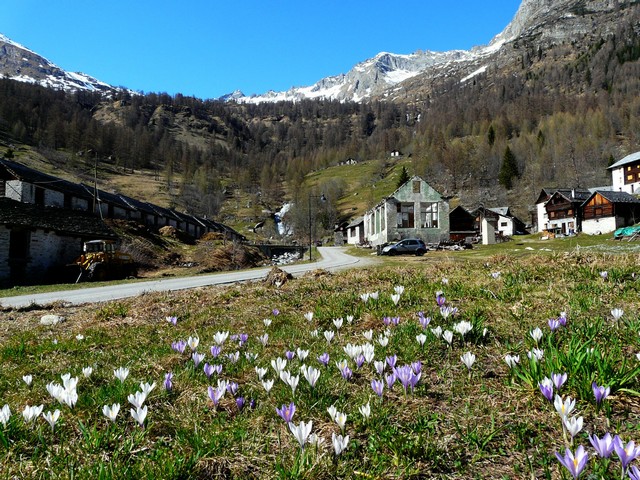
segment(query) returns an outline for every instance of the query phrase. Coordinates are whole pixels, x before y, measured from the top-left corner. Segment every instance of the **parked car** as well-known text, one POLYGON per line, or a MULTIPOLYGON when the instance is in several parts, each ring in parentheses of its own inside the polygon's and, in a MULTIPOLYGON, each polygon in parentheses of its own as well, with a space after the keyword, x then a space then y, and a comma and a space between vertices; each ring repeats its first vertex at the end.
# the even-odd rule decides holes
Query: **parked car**
POLYGON ((393 255, 408 254, 423 255, 428 251, 427 247, 424 242, 420 239, 405 239, 398 242, 384 247, 381 252, 382 255, 393 255))

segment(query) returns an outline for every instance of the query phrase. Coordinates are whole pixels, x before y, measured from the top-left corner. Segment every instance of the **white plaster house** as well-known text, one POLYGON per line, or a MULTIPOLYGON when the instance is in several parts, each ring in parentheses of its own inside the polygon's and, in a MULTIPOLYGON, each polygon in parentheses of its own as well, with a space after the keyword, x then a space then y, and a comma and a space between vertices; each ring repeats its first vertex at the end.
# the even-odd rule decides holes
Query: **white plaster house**
POLYGON ((350 222, 346 227, 347 244, 356 245, 360 245, 365 243, 364 224, 364 217, 358 217, 350 222))
POLYGON ((364 233, 365 241, 375 246, 407 238, 419 238, 428 243, 436 243, 449 240, 449 205, 446 199, 419 176, 414 176, 389 196, 385 198, 374 207, 364 214, 364 233))
POLYGON ((626 192, 631 194, 635 194, 639 193, 640 187, 640 152, 636 152, 626 156, 609 167, 612 177, 612 190, 615 191, 626 192))

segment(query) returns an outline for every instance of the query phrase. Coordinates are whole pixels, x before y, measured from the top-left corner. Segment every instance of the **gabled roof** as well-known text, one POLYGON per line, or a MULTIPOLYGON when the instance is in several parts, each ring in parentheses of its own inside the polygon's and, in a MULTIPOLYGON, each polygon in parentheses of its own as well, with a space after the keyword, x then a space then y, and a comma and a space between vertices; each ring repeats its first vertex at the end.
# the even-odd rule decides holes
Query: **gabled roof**
POLYGON ((357 217, 350 222, 346 227, 347 228, 352 228, 356 227, 364 222, 364 217, 362 216, 358 217, 357 217))
POLYGON ((579 202, 581 203, 588 198, 589 198, 592 192, 588 189, 557 189, 552 196, 559 195, 563 197, 570 202, 574 203, 579 202))
POLYGON ((551 197, 556 190, 555 188, 550 188, 544 187, 541 191, 536 201, 535 200, 535 204, 544 203, 551 197))
POLYGON ((489 210, 501 216, 508 217, 512 216, 511 215, 509 209, 509 207, 495 207, 491 208, 487 208, 487 210, 489 210))
POLYGON ((431 185, 418 175, 415 175, 398 187, 394 192, 387 196, 381 199, 382 200, 373 207, 366 211, 368 212, 373 210, 377 207, 383 204, 388 200, 393 199, 395 200, 395 197, 398 191, 402 189, 406 185, 415 180, 418 180, 426 184, 431 188, 442 198, 442 194, 436 190, 431 187, 431 185))
POLYGON ((640 161, 640 151, 628 155, 608 167, 609 170, 621 167, 627 164, 636 162, 640 161))
POLYGON ((18 180, 29 183, 49 189, 73 195, 79 198, 89 200, 94 197, 88 194, 82 185, 78 184, 56 177, 43 173, 18 163, 5 159, 0 159, 0 167, 10 174, 13 177, 18 180))
POLYGON ((0 224, 11 226, 16 226, 49 230, 61 233, 70 234, 74 236, 106 238, 117 238, 116 234, 98 217, 89 213, 50 207, 42 207, 32 204, 24 203, 6 198, 0 198, 0 224))
POLYGON ((599 194, 606 199, 612 203, 623 204, 640 204, 640 199, 626 192, 601 190, 599 190, 594 192, 583 202, 582 206, 584 206, 597 194, 599 194))

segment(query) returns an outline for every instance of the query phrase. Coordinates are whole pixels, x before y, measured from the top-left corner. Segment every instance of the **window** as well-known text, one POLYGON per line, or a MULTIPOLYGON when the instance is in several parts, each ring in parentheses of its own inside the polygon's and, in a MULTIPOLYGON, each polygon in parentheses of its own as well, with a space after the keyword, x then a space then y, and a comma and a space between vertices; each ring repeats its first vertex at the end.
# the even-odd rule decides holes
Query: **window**
POLYGON ((431 203, 421 203, 420 208, 421 210, 422 228, 438 228, 438 202, 433 202, 431 203))
POLYGON ((418 180, 414 181, 413 182, 413 193, 420 193, 421 189, 421 182, 418 180))
POLYGON ((26 230, 10 230, 9 247, 9 259, 18 259, 22 260, 27 258, 29 255, 29 250, 31 239, 30 231, 26 230))
POLYGON ((634 179, 634 175, 632 174, 628 174, 627 176, 627 180, 629 181, 633 181, 634 179))
POLYGON ((414 203, 397 203, 397 228, 414 228, 414 203))
POLYGON ((35 187, 35 204, 40 206, 44 206, 45 198, 45 193, 43 188, 39 187, 35 187))
POLYGON ((500 223, 501 228, 502 227, 506 227, 508 226, 508 222, 504 221, 500 223))

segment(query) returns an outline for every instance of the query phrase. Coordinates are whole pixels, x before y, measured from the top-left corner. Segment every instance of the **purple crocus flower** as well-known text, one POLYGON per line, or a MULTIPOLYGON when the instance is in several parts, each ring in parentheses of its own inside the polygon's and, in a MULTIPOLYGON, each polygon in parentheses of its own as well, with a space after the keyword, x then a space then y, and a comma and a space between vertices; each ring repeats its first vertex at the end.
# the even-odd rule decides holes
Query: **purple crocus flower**
POLYGON ((443 292, 437 292, 436 295, 436 305, 437 303, 438 307, 442 307, 445 304, 446 300, 445 296, 441 293, 443 292))
POLYGON ((629 478, 632 480, 640 480, 640 470, 635 466, 631 466, 628 472, 629 478))
POLYGON ((213 373, 214 373, 215 369, 213 366, 208 363, 205 363, 203 367, 203 370, 208 379, 209 378, 210 378, 213 373))
POLYGON ((598 438, 595 434, 589 436, 590 442, 596 451, 599 456, 603 458, 609 458, 614 449, 613 440, 610 433, 606 433, 602 438, 598 438))
POLYGON ((290 423, 292 420, 296 409, 295 405, 292 401, 289 405, 283 404, 279 410, 276 406, 276 413, 287 423, 290 423))
POLYGON ((383 394, 384 384, 382 381, 378 380, 372 380, 371 382, 371 386, 374 392, 381 398, 383 394))
POLYGON ((561 312, 558 318, 558 321, 562 327, 566 326, 567 321, 567 317, 566 312, 561 312))
POLYGON ((249 401, 249 406, 251 410, 255 409, 257 404, 255 399, 251 398, 249 401))
POLYGON ((560 322, 556 319, 552 319, 554 318, 548 320, 548 324, 551 331, 553 331, 557 330, 560 326, 560 322))
POLYGON ((600 386, 597 385, 595 381, 592 384, 592 388, 596 402, 599 405, 610 393, 610 387, 600 386))
POLYGON ((171 391, 173 386, 172 382, 173 376, 173 372, 169 372, 165 374, 164 385, 164 387, 166 391, 171 391))
POLYGON ((285 356, 290 362, 295 356, 295 352, 286 350, 288 351, 285 352, 285 356))
POLYGON ((585 467, 588 460, 588 454, 584 450, 584 448, 580 445, 577 449, 575 455, 567 448, 564 456, 560 456, 560 454, 556 452, 555 454, 557 458, 567 469, 574 479, 576 480, 585 467))
POLYGON ((279 309, 275 308, 272 310, 272 314, 275 316, 278 316, 280 313, 279 309))
POLYGON ((425 317, 423 312, 418 312, 418 320, 422 328, 425 329, 427 328, 431 320, 431 318, 429 317, 425 317))
POLYGON ((394 369, 397 361, 397 355, 393 354, 395 355, 388 356, 386 357, 386 361, 390 368, 394 369))
POLYGON ((554 398, 553 383, 549 378, 545 377, 538 385, 541 392, 546 399, 551 402, 554 398))
POLYGON ((220 364, 212 364, 213 370, 214 368, 214 373, 217 373, 215 374, 220 375, 222 372, 222 365, 220 364))
POLYGON ((325 352, 319 356, 318 357, 318 361, 324 365, 326 367, 328 364, 330 360, 330 357, 328 353, 326 352, 325 352))
POLYGON ((194 351, 192 354, 192 359, 194 363, 196 369, 205 357, 205 355, 203 354, 199 354, 198 352, 194 351))
POLYGON ((168 322, 175 326, 176 324, 177 326, 177 317, 175 316, 168 316, 166 319, 168 322))
POLYGON ((626 469, 630 462, 640 455, 640 447, 636 447, 633 441, 628 442, 626 446, 624 445, 622 441, 618 435, 616 435, 613 440, 613 446, 616 453, 620 459, 624 471, 626 469))
POLYGON ((232 334, 231 336, 230 334, 229 340, 232 342, 234 342, 238 340, 238 334, 232 334))
POLYGON ((210 349, 212 357, 214 358, 218 357, 222 350, 222 347, 218 345, 215 345, 210 347, 210 349))
POLYGON ((227 392, 229 392, 234 397, 237 392, 238 388, 238 384, 235 382, 229 382, 227 385, 227 392))
POLYGON ((244 397, 237 397, 236 400, 236 404, 238 408, 239 411, 242 411, 246 403, 244 397))
POLYGON ((420 374, 421 372, 421 368, 422 366, 421 361, 417 360, 418 361, 412 362, 411 367, 414 373, 416 374, 420 374))
POLYGON ((355 360, 357 368, 360 369, 364 363, 365 362, 365 358, 363 354, 359 354, 355 360))
POLYGON ((215 407, 216 406, 217 406, 220 400, 224 395, 225 391, 224 389, 216 388, 209 386, 208 389, 208 394, 210 398, 213 402, 215 407))
POLYGON ((249 336, 245 333, 241 333, 238 337, 239 346, 243 346, 248 340, 249 336))
POLYGON ((353 373, 351 369, 347 366, 346 366, 340 370, 341 372, 342 377, 347 380, 350 380, 352 376, 353 373))
POLYGON ((404 389, 405 393, 412 382, 412 378, 414 375, 412 368, 408 365, 404 365, 394 369, 395 375, 402 385, 404 389))
POLYGON ((385 376, 388 389, 391 390, 397 378, 395 373, 391 373, 385 376))
POLYGON ((552 373, 551 378, 552 381, 554 386, 558 391, 563 386, 567 379, 568 378, 566 373, 560 374, 552 373))
POLYGON ((186 341, 182 340, 177 340, 179 341, 172 342, 171 346, 173 350, 181 354, 185 351, 187 345, 186 341))
POLYGON ((383 323, 386 325, 384 326, 389 326, 391 322, 391 319, 392 318, 384 316, 386 317, 383 317, 383 323))

